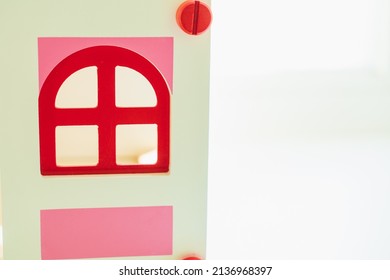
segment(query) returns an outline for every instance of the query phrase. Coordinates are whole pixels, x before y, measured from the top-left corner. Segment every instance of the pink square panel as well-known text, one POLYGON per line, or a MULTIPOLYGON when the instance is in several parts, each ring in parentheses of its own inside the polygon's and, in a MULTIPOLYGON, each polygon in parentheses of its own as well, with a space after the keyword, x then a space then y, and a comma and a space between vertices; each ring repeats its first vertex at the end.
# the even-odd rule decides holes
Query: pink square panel
POLYGON ((173 206, 156 206, 154 207, 96 208, 74 209, 41 210, 40 214, 41 220, 41 256, 43 260, 56 259, 106 258, 111 257, 142 256, 172 255, 173 221, 173 206))
POLYGON ((80 50, 91 47, 98 46, 115 46, 125 48, 135 52, 141 55, 154 64, 164 77, 172 93, 173 75, 173 37, 100 37, 40 37, 38 41, 39 73, 39 88, 41 88, 45 80, 53 68, 66 57, 80 50))

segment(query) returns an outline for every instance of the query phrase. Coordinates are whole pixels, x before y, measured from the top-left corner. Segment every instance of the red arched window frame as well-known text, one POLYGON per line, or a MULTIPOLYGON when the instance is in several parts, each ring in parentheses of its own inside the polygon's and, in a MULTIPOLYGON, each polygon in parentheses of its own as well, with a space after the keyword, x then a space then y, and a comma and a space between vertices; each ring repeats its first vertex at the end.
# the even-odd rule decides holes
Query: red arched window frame
POLYGON ((96 46, 80 50, 63 59, 50 73, 42 86, 39 97, 39 121, 40 155, 41 175, 48 175, 109 174, 132 173, 165 173, 169 171, 170 144, 170 91, 166 81, 158 69, 148 60, 139 54, 124 48, 113 46, 96 46), (82 126, 85 125, 97 125, 99 138, 98 164, 94 166, 57 166, 56 161, 56 144, 55 130, 57 126, 82 126), (157 160, 156 164, 120 165, 116 164, 116 134, 115 130, 117 125, 130 125, 133 124, 157 124, 157 160), (65 80, 72 74, 79 70, 91 66, 97 66, 98 90, 98 105, 94 108, 55 108, 55 102, 58 91, 65 80), (115 106, 115 70, 116 66, 128 67, 142 74, 151 83, 157 98, 157 105, 153 107, 144 107, 124 108, 115 106))

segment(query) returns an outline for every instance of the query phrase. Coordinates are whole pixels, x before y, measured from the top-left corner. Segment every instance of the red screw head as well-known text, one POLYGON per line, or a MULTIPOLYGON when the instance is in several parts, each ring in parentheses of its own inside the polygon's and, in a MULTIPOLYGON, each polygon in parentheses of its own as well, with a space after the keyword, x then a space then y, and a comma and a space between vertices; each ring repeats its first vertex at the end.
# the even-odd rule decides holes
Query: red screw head
POLYGON ((194 1, 188 0, 190 1, 186 1, 180 5, 177 11, 176 16, 177 23, 184 32, 191 35, 197 35, 201 34, 206 31, 209 27, 211 23, 212 19, 212 14, 210 8, 204 3, 200 1, 194 1))
POLYGON ((196 256, 191 256, 187 257, 182 259, 183 260, 202 260, 202 259, 196 256))

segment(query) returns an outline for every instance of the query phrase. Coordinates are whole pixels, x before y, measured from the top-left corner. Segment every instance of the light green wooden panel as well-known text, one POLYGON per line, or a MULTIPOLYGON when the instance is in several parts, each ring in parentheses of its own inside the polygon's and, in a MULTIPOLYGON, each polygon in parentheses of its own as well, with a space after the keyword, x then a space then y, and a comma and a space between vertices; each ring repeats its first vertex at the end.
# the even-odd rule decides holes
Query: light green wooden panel
POLYGON ((145 206, 152 205, 174 205, 174 255, 148 258, 178 259, 191 252, 205 258, 206 232, 208 122, 209 65, 210 31, 200 36, 190 36, 181 31, 175 21, 175 13, 182 0, 116 0, 112 1, 92 0, 71 0, 63 1, 41 0, 31 1, 14 0, 0 2, 0 139, 1 182, 3 202, 4 253, 5 259, 40 259, 40 228, 39 213, 41 209, 145 206), (38 109, 38 76, 37 37, 75 37, 174 37, 174 76, 171 109, 171 174, 163 176, 141 175, 76 176, 44 177, 40 175, 39 166, 38 109))

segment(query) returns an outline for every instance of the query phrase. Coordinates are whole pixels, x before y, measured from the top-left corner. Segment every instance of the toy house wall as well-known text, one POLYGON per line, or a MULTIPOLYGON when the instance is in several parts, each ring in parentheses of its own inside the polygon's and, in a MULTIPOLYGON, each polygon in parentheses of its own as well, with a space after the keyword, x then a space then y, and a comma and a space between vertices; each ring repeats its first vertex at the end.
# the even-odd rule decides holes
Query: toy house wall
POLYGON ((8 78, 1 80, 0 88, 1 96, 1 136, 1 167, 4 204, 4 256, 8 259, 40 259, 40 239, 39 210, 44 209, 132 206, 174 205, 174 252, 172 256, 164 256, 160 258, 180 258, 189 252, 205 257, 208 123, 209 51, 210 33, 195 38, 184 34, 177 25, 175 19, 176 10, 182 1, 160 1, 154 0, 132 1, 116 1, 115 5, 96 0, 55 2, 42 0, 33 2, 15 1, 0 9, 0 23, 11 28, 1 29, 0 36, 7 39, 3 41, 0 54, 1 67, 0 76, 8 78), (38 125, 38 80, 37 37, 149 37, 168 36, 174 38, 174 71, 173 94, 171 100, 171 159, 169 175, 75 176, 45 177, 40 175, 38 125))

